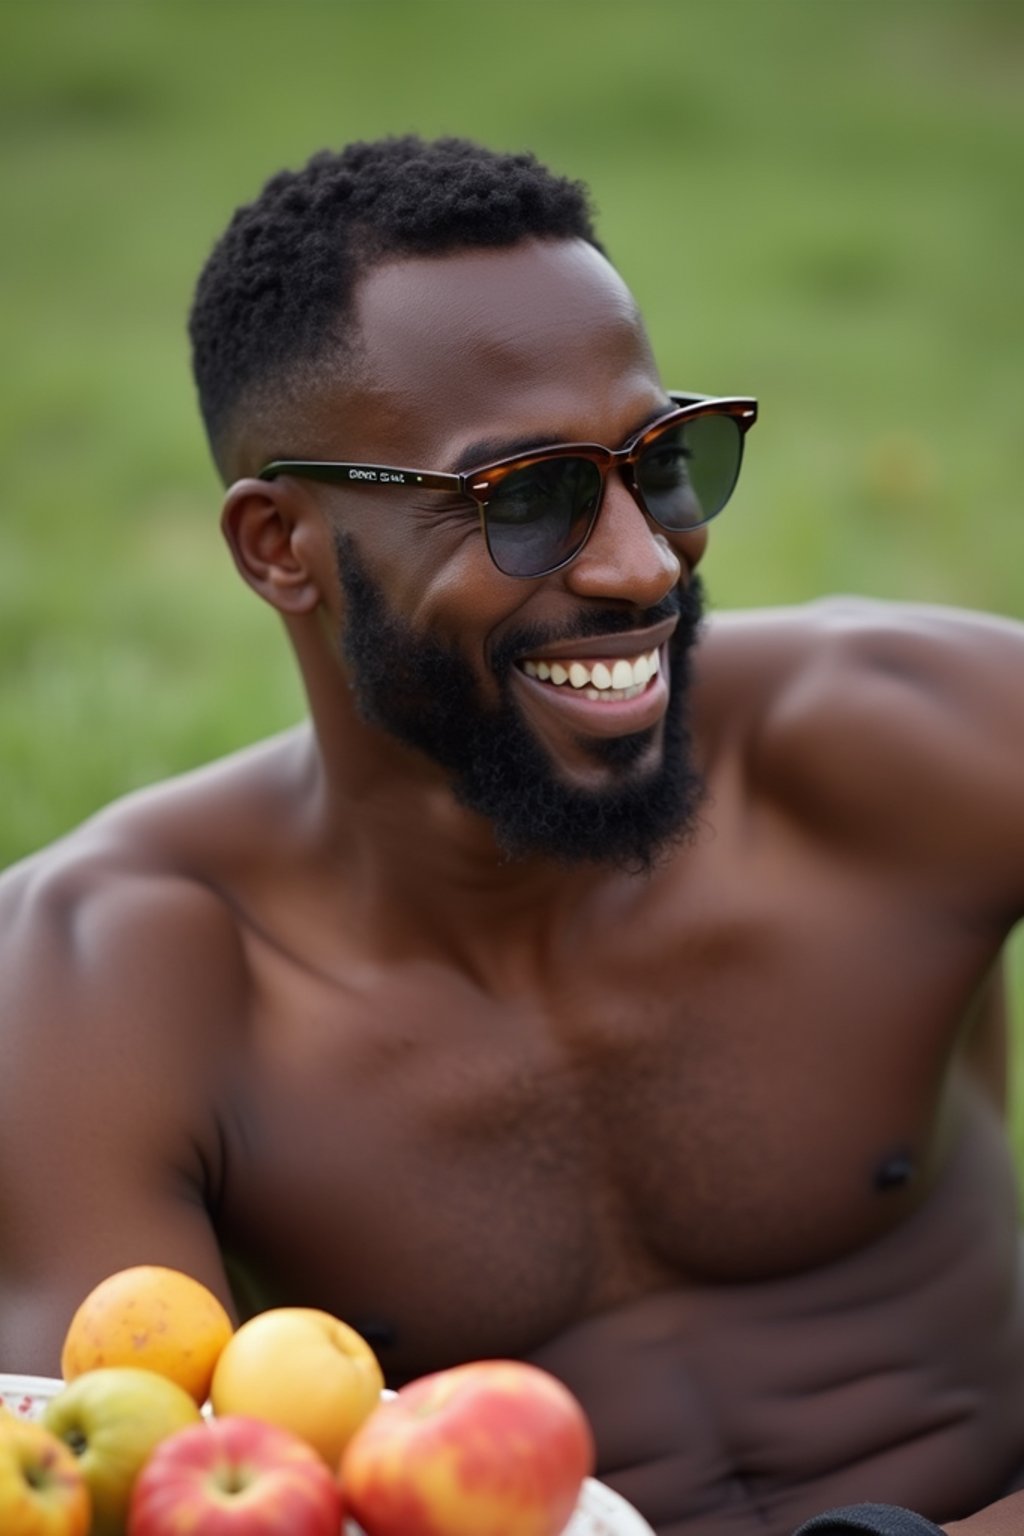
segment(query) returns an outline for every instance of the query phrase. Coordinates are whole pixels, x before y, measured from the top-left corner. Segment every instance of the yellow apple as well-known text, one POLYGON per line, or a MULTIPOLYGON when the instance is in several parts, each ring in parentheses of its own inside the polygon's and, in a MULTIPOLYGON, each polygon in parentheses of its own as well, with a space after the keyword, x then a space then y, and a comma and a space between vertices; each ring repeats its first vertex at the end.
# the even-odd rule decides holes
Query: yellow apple
POLYGON ((384 1378, 373 1350, 353 1328, 324 1311, 302 1308, 277 1308, 256 1315, 238 1329, 221 1352, 214 1373, 210 1396, 214 1414, 251 1416, 292 1431, 317 1450, 334 1473, 346 1443, 379 1403, 384 1378))
POLYGON ((20 1420, 11 1415, 0 1421, 0 1529, 4 1536, 84 1536, 90 1527, 90 1504, 88 1491, 74 1456, 61 1441, 39 1424, 20 1420))
POLYGON ((190 1394, 170 1379, 150 1371, 131 1368, 102 1368, 79 1376, 46 1406, 42 1423, 73 1452, 90 1493, 94 1516, 89 1536, 121 1536, 135 1479, 156 1445, 182 1427, 202 1423, 201 1413, 190 1394))

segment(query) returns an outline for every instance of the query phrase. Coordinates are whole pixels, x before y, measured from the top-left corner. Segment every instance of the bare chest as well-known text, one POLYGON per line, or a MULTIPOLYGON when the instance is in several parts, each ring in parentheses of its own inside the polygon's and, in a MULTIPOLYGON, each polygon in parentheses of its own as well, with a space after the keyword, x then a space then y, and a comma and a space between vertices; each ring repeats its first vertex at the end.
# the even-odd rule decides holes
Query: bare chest
POLYGON ((841 930, 824 906, 794 926, 789 914, 732 904, 728 923, 709 912, 668 949, 661 933, 628 948, 612 930, 546 987, 499 995, 452 967, 421 959, 381 969, 353 965, 346 987, 298 977, 270 957, 263 963, 245 1056, 224 1092, 225 1162, 218 1209, 222 1239, 254 1279, 260 1303, 283 1299, 326 1307, 364 1327, 397 1378, 455 1356, 533 1352, 580 1318, 677 1285, 771 1278, 828 1261, 885 1233, 919 1203, 932 1184, 957 1108, 955 1049, 978 958, 944 949, 944 960, 886 913, 864 909, 852 923, 848 900, 841 930))

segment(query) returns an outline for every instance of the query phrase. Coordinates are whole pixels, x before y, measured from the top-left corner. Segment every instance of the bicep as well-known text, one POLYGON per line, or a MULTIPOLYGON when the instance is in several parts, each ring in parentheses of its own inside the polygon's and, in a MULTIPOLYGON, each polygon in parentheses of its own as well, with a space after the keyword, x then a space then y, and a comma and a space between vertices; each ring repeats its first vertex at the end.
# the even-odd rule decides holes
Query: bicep
POLYGON ((137 1199, 121 1178, 106 1192, 91 1191, 81 1179, 57 1189, 28 1177, 20 1196, 6 1202, 0 1263, 0 1361, 5 1371, 59 1377, 61 1345, 75 1309, 94 1286, 111 1273, 139 1264, 162 1264, 190 1274, 217 1294, 231 1313, 233 1305, 213 1232, 205 1213, 197 1207, 154 1200, 143 1190, 137 1199))

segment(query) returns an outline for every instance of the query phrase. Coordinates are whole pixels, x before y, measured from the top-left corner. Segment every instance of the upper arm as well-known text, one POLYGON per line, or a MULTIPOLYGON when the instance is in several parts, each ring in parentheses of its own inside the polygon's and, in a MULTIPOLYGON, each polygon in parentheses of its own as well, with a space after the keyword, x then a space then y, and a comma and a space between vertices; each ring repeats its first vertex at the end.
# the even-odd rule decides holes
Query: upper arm
POLYGON ((57 1375, 61 1340, 77 1303, 103 1276, 135 1263, 161 1263, 189 1271, 231 1305, 210 1213, 217 1172, 217 1096, 229 1020, 238 1017, 239 970, 230 922, 209 893, 181 880, 96 869, 86 865, 66 868, 28 866, 6 882, 0 897, 0 1361, 5 1369, 57 1375))

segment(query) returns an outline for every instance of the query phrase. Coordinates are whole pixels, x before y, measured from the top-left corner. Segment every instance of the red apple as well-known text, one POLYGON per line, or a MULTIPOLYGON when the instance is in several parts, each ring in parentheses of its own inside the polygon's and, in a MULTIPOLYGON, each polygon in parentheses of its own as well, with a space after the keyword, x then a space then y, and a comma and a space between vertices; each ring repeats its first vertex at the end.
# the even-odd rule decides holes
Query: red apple
POLYGON ((401 1389, 395 1398, 381 1405, 356 1433, 342 1457, 340 1472, 345 1509, 369 1536, 559 1536, 571 1518, 584 1480, 594 1468, 594 1442, 589 1424, 576 1398, 554 1377, 532 1365, 510 1361, 478 1361, 423 1377, 401 1389))
POLYGON ((90 1502, 86 1485, 73 1453, 41 1424, 5 1417, 0 1427, 0 1529, 4 1536, 85 1536, 90 1524, 90 1502))
POLYGON ((179 1431, 158 1446, 135 1483, 129 1514, 127 1536, 175 1536, 184 1530, 202 1532, 204 1536, 338 1536, 341 1520, 341 1500, 337 1484, 316 1452, 291 1432, 250 1417, 230 1416, 179 1431))

